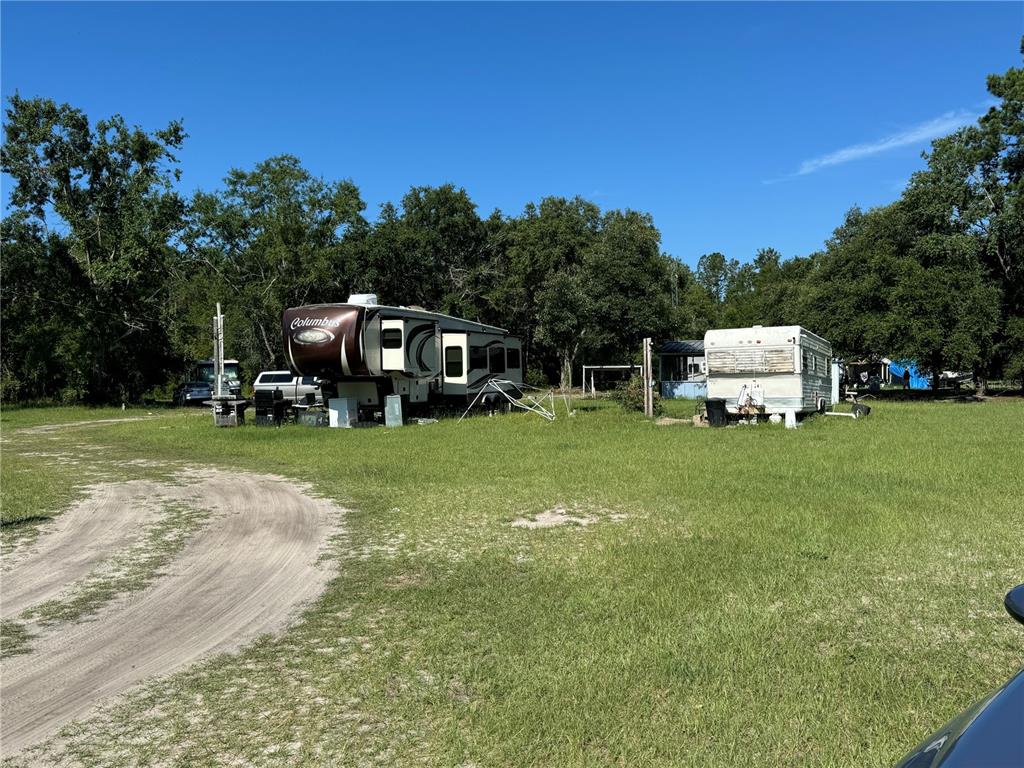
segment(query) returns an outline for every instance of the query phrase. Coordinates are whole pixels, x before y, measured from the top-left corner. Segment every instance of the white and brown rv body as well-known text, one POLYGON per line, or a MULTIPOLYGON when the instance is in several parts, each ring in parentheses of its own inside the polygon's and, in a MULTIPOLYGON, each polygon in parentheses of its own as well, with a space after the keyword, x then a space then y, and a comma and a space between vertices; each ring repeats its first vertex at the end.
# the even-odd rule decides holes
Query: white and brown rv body
MULTIPOLYGON (((485 388, 492 390, 497 386, 517 399, 521 394, 523 363, 520 341, 503 329, 416 308, 380 306, 372 296, 358 296, 343 304, 319 304, 286 309, 283 316, 283 341, 287 364, 296 375, 318 377, 335 384, 338 397, 357 398, 361 410, 381 410, 388 394, 399 394, 406 404, 467 406, 485 388)), ((496 390, 479 398, 484 404, 506 400, 496 390)))

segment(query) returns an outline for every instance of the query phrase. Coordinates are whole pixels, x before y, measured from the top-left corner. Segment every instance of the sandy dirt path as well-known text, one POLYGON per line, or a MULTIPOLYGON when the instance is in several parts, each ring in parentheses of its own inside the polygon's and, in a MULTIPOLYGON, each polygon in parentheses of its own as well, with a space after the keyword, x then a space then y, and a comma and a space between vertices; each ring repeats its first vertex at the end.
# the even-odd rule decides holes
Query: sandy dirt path
POLYGON ((57 597, 64 588, 87 575, 102 562, 130 547, 142 537, 145 526, 157 519, 160 508, 157 498, 161 485, 146 481, 132 481, 123 483, 93 487, 88 497, 49 524, 40 538, 20 551, 5 556, 0 581, 0 616, 6 619, 13 618, 27 608, 57 597))
MULTIPOLYGON (((344 512, 329 501, 310 497, 303 489, 279 477, 203 470, 189 475, 184 485, 161 485, 161 498, 202 499, 202 506, 213 510, 212 519, 189 541, 165 573, 151 587, 111 603, 86 622, 60 626, 33 641, 33 652, 1 661, 2 693, 0 700, 0 743, 5 758, 45 738, 67 723, 88 713, 93 706, 150 677, 171 673, 212 654, 234 650, 263 634, 281 631, 302 605, 316 599, 334 573, 332 564, 318 561, 344 512)), ((106 498, 124 499, 116 506, 131 518, 131 499, 144 503, 150 490, 145 483, 123 483, 106 498)), ((4 574, 4 581, 21 578, 21 563, 4 574)), ((91 507, 80 504, 66 514, 87 512, 91 507)), ((34 558, 23 561, 26 568, 33 568, 34 558)), ((87 539, 78 543, 88 549, 87 539)))
POLYGON ((120 423, 125 422, 135 422, 148 420, 155 417, 149 416, 142 417, 127 417, 100 419, 41 425, 33 427, 29 427, 17 430, 16 434, 47 434, 59 431, 65 429, 96 425, 103 425, 120 423))

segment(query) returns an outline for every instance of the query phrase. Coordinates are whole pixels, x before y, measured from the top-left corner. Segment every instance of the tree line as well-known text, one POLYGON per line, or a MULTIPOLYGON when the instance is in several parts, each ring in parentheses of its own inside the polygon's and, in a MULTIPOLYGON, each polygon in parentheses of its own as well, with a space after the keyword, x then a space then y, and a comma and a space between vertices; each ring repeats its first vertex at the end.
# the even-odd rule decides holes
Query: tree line
POLYGON ((694 270, 664 251, 651 215, 633 210, 605 210, 583 198, 544 197, 513 216, 496 210, 484 219, 465 190, 452 185, 413 187, 395 204, 385 203, 372 222, 355 183, 317 178, 294 156, 280 155, 228 173, 221 188, 184 197, 175 189, 181 173, 176 153, 188 139, 181 121, 147 132, 119 116, 92 122, 80 109, 43 98, 10 97, 5 116, 1 169, 11 180, 8 210, 0 225, 0 393, 5 401, 48 399, 76 402, 132 401, 180 382, 192 360, 210 356, 210 323, 216 301, 227 315, 226 347, 249 374, 283 365, 280 319, 284 308, 301 304, 344 301, 350 293, 377 293, 382 303, 419 306, 507 328, 522 338, 531 381, 568 383, 580 362, 624 362, 638 356, 641 338, 699 338, 711 327, 800 324, 830 340, 841 356, 911 358, 925 371, 971 370, 980 378, 1024 379, 1024 68, 988 78, 988 89, 998 103, 976 122, 932 143, 925 169, 913 175, 897 202, 869 210, 852 209, 818 253, 788 258, 767 247, 744 263, 715 252, 701 256, 694 270))

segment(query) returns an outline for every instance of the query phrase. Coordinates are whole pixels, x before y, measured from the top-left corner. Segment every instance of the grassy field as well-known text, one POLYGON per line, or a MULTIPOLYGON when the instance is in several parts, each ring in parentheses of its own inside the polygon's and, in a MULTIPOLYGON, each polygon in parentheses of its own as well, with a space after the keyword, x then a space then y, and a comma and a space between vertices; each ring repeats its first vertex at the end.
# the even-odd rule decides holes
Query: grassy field
MULTIPOLYGON (((549 423, 519 414, 389 430, 213 429, 208 413, 160 412, 152 420, 31 433, 17 431, 31 425, 123 415, 81 410, 7 410, 3 415, 3 520, 31 520, 4 528, 8 548, 75 497, 84 483, 154 470, 126 463, 137 459, 243 468, 295 477, 349 506, 345 534, 333 547, 342 573, 288 634, 151 684, 66 731, 34 756, 41 760, 69 759, 87 764, 196 764, 477 765, 765 765, 888 766, 930 731, 1021 666, 1024 635, 1001 610, 1002 595, 1024 578, 1019 542, 1024 538, 1024 402, 884 403, 866 420, 816 418, 795 431, 765 425, 724 430, 655 425, 610 405, 579 403, 576 416, 549 423), (558 507, 592 523, 533 530, 510 524, 558 507)), ((692 406, 669 402, 670 415, 688 416, 692 406)))

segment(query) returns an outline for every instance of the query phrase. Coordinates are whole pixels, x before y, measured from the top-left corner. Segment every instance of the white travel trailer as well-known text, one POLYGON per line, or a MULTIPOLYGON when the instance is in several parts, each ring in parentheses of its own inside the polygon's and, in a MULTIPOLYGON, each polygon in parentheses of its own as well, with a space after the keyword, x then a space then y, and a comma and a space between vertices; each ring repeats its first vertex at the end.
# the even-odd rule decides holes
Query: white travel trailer
POLYGON ((753 327, 748 328, 708 330, 704 340, 707 368, 707 397, 725 399, 728 413, 798 414, 824 410, 836 400, 833 384, 832 348, 829 342, 799 326, 753 327))
POLYGON ((518 399, 524 373, 520 340, 503 329, 416 308, 377 305, 374 294, 350 296, 347 303, 311 305, 287 309, 283 314, 282 329, 286 360, 292 372, 300 376, 315 376, 333 384, 338 397, 357 399, 360 411, 381 410, 388 395, 400 394, 404 405, 447 404, 465 409, 485 387, 489 392, 479 399, 485 405, 508 402, 499 389, 518 399))

